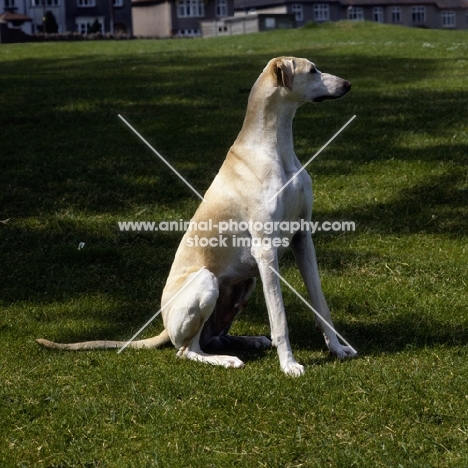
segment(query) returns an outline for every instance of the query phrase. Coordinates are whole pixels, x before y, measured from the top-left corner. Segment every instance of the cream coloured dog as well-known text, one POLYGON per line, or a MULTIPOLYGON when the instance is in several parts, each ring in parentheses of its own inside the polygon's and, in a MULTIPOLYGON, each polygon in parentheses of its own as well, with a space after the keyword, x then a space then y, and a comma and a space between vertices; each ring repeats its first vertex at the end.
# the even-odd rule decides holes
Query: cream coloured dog
MULTIPOLYGON (((354 356, 355 350, 339 343, 321 286, 315 251, 310 232, 299 230, 291 232, 280 227, 302 220, 310 222, 313 196, 310 176, 303 170, 298 174, 302 166, 294 153, 292 123, 297 108, 303 104, 338 98, 350 91, 351 83, 338 77, 320 72, 312 62, 301 58, 281 57, 270 60, 251 90, 243 127, 192 220, 194 227, 186 232, 179 246, 162 295, 162 314, 165 330, 157 337, 131 342, 130 348, 155 348, 170 341, 178 351, 179 357, 226 367, 244 367, 242 360, 224 353, 238 345, 257 348, 273 346, 277 348, 281 368, 287 375, 300 376, 305 370, 294 358, 289 341, 287 324, 278 275, 278 262, 286 248, 290 244, 313 306, 322 318, 316 318, 316 325, 322 332, 330 352, 340 358, 354 356), (262 281, 271 329, 271 338, 232 336, 227 333, 235 317, 246 304, 259 274, 262 281), (253 225, 274 226, 271 230, 253 229, 253 225), (210 221, 211 231, 195 227, 210 221), (220 234, 219 225, 230 226, 228 232, 220 234), (249 223, 249 229, 240 229, 239 222, 249 223)), ((123 346, 126 342, 98 341, 70 344, 60 344, 41 339, 39 343, 54 348, 75 350, 80 349, 113 348, 123 346)))

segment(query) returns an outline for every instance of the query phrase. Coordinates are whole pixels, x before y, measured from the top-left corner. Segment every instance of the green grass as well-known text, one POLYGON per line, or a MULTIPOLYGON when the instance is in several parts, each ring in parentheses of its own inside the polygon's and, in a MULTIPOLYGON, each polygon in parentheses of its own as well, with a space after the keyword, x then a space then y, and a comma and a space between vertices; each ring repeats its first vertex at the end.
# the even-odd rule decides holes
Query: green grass
MULTIPOLYGON (((7 467, 396 467, 466 467, 468 463, 468 318, 467 314, 468 152, 467 104, 468 47, 467 32, 416 30, 346 22, 306 29, 209 40, 186 40, 4 45, 0 46, 0 340, 0 466, 7 467), (315 238, 324 289, 338 329, 361 353, 358 359, 343 363, 330 360, 309 310, 287 289, 283 289, 294 352, 308 370, 300 380, 282 375, 275 351, 240 354, 247 364, 242 371, 208 367, 176 360, 174 350, 65 353, 38 348, 37 337, 66 341, 102 338, 127 339, 158 310, 160 297, 181 233, 118 233, 117 221, 190 219, 199 201, 116 116, 121 113, 201 192, 207 189, 241 126, 250 87, 270 57, 279 55, 307 56, 321 69, 353 81, 353 91, 342 100, 302 107, 295 120, 296 153, 304 162, 354 114, 358 117, 309 167, 315 190, 314 220, 355 220, 356 232, 341 234, 318 233, 315 238)), ((268 334, 268 320, 260 286, 232 331, 241 334, 268 334)), ((306 292, 290 254, 282 262, 281 272, 302 294, 306 292)), ((144 336, 160 332, 162 325, 157 319, 144 336)))

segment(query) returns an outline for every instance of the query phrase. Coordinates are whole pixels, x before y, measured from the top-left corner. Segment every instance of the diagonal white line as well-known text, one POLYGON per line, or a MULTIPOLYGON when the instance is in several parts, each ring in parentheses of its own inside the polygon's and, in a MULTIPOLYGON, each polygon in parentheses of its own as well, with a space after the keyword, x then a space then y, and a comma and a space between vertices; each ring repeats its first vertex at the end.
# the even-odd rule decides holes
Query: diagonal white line
POLYGON ((356 118, 355 114, 340 130, 333 135, 333 137, 329 139, 327 143, 318 151, 304 164, 302 168, 289 179, 287 183, 282 186, 278 192, 271 197, 268 201, 270 202, 275 198, 304 170, 331 142, 356 118))
POLYGON ((312 306, 293 288, 291 284, 276 271, 273 267, 269 266, 269 267, 295 294, 299 299, 311 309, 313 313, 321 319, 323 323, 327 325, 349 348, 357 354, 357 351, 330 325, 312 306))
POLYGON ((206 202, 206 200, 177 170, 160 154, 157 150, 153 148, 149 142, 136 130, 118 113, 118 117, 138 136, 157 156, 177 175, 196 195, 203 201, 206 202))
POLYGON ((168 300, 164 306, 145 323, 119 350, 118 353, 119 354, 134 341, 139 334, 161 313, 164 308, 168 306, 172 301, 176 299, 183 290, 205 269, 203 268, 197 272, 175 295, 168 300))

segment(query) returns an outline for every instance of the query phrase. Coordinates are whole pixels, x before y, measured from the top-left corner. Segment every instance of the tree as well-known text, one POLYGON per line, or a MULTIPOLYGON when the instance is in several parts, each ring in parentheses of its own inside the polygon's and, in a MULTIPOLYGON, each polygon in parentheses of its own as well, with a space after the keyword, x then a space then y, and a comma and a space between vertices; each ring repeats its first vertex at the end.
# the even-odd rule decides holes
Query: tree
POLYGON ((59 28, 58 24, 54 15, 51 11, 47 11, 45 14, 44 18, 44 22, 43 22, 46 34, 47 33, 57 33, 59 28))
POLYGON ((91 34, 96 33, 100 33, 101 31, 101 25, 97 19, 96 18, 92 25, 88 27, 88 33, 91 34))

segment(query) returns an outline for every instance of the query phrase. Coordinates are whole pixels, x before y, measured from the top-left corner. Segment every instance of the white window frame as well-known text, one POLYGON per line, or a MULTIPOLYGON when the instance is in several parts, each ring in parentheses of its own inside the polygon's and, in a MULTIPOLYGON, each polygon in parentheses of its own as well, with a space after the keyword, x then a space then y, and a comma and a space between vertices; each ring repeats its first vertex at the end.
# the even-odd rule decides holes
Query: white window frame
POLYGON ((301 22, 304 20, 303 5, 298 3, 294 3, 296 4, 291 4, 291 13, 295 15, 295 19, 297 22, 301 22))
POLYGON ((329 5, 327 4, 315 4, 313 7, 313 17, 315 22, 320 22, 329 21, 330 19, 330 12, 329 5))
POLYGON ((383 7, 374 7, 373 10, 372 15, 373 13, 373 21, 377 22, 378 23, 383 23, 384 21, 384 12, 383 7))
POLYGON ((350 6, 347 10, 348 20, 353 21, 363 21, 364 19, 364 11, 362 7, 357 7, 350 6))
POLYGON ((421 24, 426 22, 426 8, 423 6, 413 6, 411 12, 412 10, 412 23, 417 24, 421 24))
POLYGON ((216 16, 219 17, 227 17, 228 15, 228 1, 226 0, 216 0, 216 16))
POLYGON ((454 28, 456 25, 456 16, 455 11, 442 11, 441 14, 441 23, 443 28, 454 28))
POLYGON ((77 20, 75 25, 76 27, 77 32, 80 34, 86 35, 88 31, 87 30, 89 23, 85 21, 79 20, 77 20))
POLYGON ((77 0, 77 6, 80 8, 91 8, 96 6, 96 0, 77 0))
POLYGON ((392 23, 395 24, 403 23, 402 22, 402 11, 401 7, 392 7, 391 12, 392 23))
POLYGON ((102 17, 77 17, 75 20, 75 27, 78 33, 85 35, 89 34, 88 33, 88 27, 89 27, 93 24, 95 20, 97 20, 101 26, 101 33, 103 34, 105 33, 104 22, 104 18, 102 17))
MULTIPOLYGON (((205 17, 205 5, 203 0, 180 0, 177 6, 177 18, 184 18, 205 17)), ((186 30, 181 30, 184 31, 184 35, 188 35, 190 34, 185 34, 186 30)))

